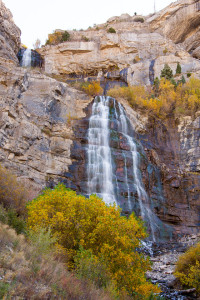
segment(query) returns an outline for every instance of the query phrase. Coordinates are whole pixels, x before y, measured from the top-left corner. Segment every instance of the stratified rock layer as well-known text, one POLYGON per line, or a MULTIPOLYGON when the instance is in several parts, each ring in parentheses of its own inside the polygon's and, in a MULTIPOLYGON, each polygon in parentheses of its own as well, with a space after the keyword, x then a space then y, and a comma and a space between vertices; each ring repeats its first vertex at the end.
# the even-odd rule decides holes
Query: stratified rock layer
POLYGON ((35 72, 25 69, 18 68, 8 63, 1 65, 0 86, 0 161, 20 178, 32 187, 33 191, 40 191, 46 184, 50 177, 62 177, 64 173, 68 171, 68 166, 72 163, 70 155, 70 148, 73 141, 73 133, 71 127, 74 119, 84 116, 83 109, 87 104, 89 100, 85 95, 60 82, 35 72))
POLYGON ((9 9, 7 9, 2 1, 3 0, 0 0, 0 46, 1 44, 0 51, 0 57, 1 57, 15 61, 17 63, 18 61, 16 55, 20 47, 20 42, 21 44, 20 38, 21 32, 19 28, 14 23, 12 15, 9 9))
POLYGON ((172 68, 174 75, 177 67, 177 62, 179 62, 182 68, 182 75, 187 75, 187 73, 195 73, 198 77, 200 73, 200 64, 197 59, 200 51, 199 27, 200 23, 200 3, 195 0, 184 0, 173 3, 165 9, 153 15, 147 17, 123 15, 119 17, 110 18, 107 23, 99 25, 84 31, 71 32, 71 40, 61 44, 42 47, 39 52, 45 57, 45 72, 56 75, 63 74, 70 76, 74 74, 87 77, 92 75, 101 80, 105 79, 116 80, 116 78, 132 85, 145 84, 149 85, 153 83, 155 77, 160 77, 161 71, 166 63, 172 68), (110 27, 114 28, 117 33, 107 33, 110 27))

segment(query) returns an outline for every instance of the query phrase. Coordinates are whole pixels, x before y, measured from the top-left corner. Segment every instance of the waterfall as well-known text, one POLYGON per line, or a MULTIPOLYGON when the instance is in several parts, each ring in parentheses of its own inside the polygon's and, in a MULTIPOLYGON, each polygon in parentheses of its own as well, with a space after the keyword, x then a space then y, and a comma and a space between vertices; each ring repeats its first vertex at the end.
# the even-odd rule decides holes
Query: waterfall
POLYGON ((110 133, 109 128, 109 98, 105 97, 96 97, 92 109, 92 114, 90 118, 89 124, 88 139, 89 143, 88 152, 88 182, 89 194, 96 193, 100 197, 108 204, 112 204, 116 202, 113 184, 113 176, 111 156, 111 150, 109 144, 110 133))
POLYGON ((115 203, 121 206, 125 206, 127 211, 131 212, 134 210, 137 214, 141 216, 146 223, 151 233, 152 239, 155 240, 156 236, 156 231, 159 231, 159 227, 161 222, 152 210, 150 200, 144 186, 140 169, 140 159, 141 155, 138 148, 139 146, 141 152, 142 147, 138 145, 134 137, 134 129, 122 105, 112 98, 101 96, 95 98, 92 108, 92 113, 89 120, 88 139, 88 161, 87 166, 88 188, 88 195, 92 194, 96 194, 104 200, 107 204, 111 204, 115 203))
POLYGON ((26 49, 23 54, 22 61, 22 67, 31 67, 31 49, 26 49))
MULTIPOLYGON (((120 115, 122 134, 126 137, 128 145, 129 145, 131 154, 132 154, 132 167, 134 179, 134 183, 137 191, 138 199, 140 208, 140 212, 143 220, 147 221, 150 227, 153 239, 154 241, 155 239, 155 226, 157 222, 155 223, 157 217, 154 214, 151 210, 149 201, 148 196, 143 186, 142 180, 141 180, 140 176, 140 172, 138 164, 139 164, 139 157, 138 159, 139 154, 137 150, 136 144, 133 138, 129 135, 128 134, 128 121, 129 121, 127 117, 124 109, 120 103, 119 104, 120 115)), ((127 174, 127 168, 126 159, 125 162, 125 174, 127 174)), ((130 207, 130 201, 128 196, 128 199, 129 205, 130 207)), ((128 194, 129 196, 129 186, 128 188, 128 194)), ((127 178, 126 181, 127 183, 127 178)))

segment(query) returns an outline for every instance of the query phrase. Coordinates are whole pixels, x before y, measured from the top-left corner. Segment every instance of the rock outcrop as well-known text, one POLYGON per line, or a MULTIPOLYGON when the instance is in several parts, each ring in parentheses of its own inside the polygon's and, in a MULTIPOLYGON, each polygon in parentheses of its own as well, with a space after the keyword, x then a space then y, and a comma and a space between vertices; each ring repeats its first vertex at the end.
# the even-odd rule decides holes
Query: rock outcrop
POLYGON ((146 20, 150 25, 152 31, 156 31, 159 32, 177 44, 181 44, 194 58, 199 58, 200 40, 200 0, 179 0, 181 1, 176 1, 168 6, 167 7, 151 17, 146 20))
POLYGON ((9 168, 13 172, 31 188, 34 193, 39 191, 45 186, 50 177, 62 177, 64 173, 68 171, 68 167, 72 162, 70 148, 73 142, 73 132, 71 127, 73 120, 84 116, 83 109, 89 101, 85 94, 77 91, 65 84, 45 76, 39 73, 25 69, 14 67, 7 62, 6 66, 1 64, 0 87, 0 160, 3 165, 9 168))
POLYGON ((70 77, 74 74, 84 77, 95 76, 103 81, 105 78, 115 80, 118 72, 118 79, 130 84, 152 84, 154 77, 159 77, 165 63, 169 64, 175 74, 178 61, 181 65, 183 75, 187 75, 187 73, 195 73, 200 77, 200 62, 193 57, 198 57, 199 47, 199 26, 200 2, 195 0, 185 0, 183 1, 177 1, 158 13, 148 17, 136 16, 132 17, 126 14, 119 17, 114 17, 109 19, 106 24, 99 25, 84 31, 71 32, 71 41, 55 45, 43 47, 40 50, 41 55, 45 58, 45 72, 52 74, 64 74, 70 77), (114 28, 117 33, 107 33, 110 27, 114 28))
POLYGON ((109 79, 114 79, 112 72, 118 70, 119 78, 129 84, 150 84, 150 79, 149 75, 151 62, 154 60, 154 76, 160 76, 160 71, 167 62, 175 73, 177 62, 181 64, 183 73, 192 72, 196 72, 200 71, 200 63, 189 55, 183 48, 164 37, 159 33, 144 33, 142 29, 140 33, 136 32, 133 27, 133 31, 120 31, 115 34, 107 33, 103 29, 101 35, 96 36, 95 30, 92 40, 87 42, 81 41, 74 41, 62 43, 54 46, 47 46, 40 49, 40 53, 45 59, 45 72, 56 75, 63 74, 70 75, 75 74, 87 77, 91 75, 106 78, 109 72, 109 79), (120 76, 120 73, 126 73, 126 76, 120 76), (167 48, 167 54, 165 52, 167 48))
POLYGON ((0 52, 0 57, 1 57, 12 60, 16 63, 18 63, 18 61, 16 55, 20 47, 20 42, 21 44, 20 37, 21 33, 20 29, 16 26, 13 20, 12 15, 9 9, 7 9, 2 1, 3 0, 0 0, 0 45, 1 43, 0 52))

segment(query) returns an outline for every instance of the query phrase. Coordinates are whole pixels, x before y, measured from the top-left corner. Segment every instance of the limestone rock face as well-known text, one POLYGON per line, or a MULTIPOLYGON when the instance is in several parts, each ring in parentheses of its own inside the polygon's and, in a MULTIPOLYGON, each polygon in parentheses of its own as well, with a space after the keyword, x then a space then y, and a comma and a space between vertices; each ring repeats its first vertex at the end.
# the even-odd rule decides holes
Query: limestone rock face
POLYGON ((0 160, 3 165, 7 167, 29 186, 34 193, 41 190, 52 177, 56 183, 56 178, 62 177, 64 173, 68 171, 68 167, 72 162, 70 149, 73 142, 73 135, 72 126, 73 120, 84 116, 83 110, 89 100, 85 95, 77 91, 65 84, 45 76, 40 73, 16 67, 9 62, 1 61, 0 94, 0 160))
POLYGON ((52 46, 43 47, 39 50, 41 54, 45 59, 45 72, 56 75, 63 74, 70 76, 74 74, 87 77, 96 75, 98 79, 106 78, 109 72, 109 79, 114 80, 117 78, 112 77, 112 71, 116 70, 126 75, 118 79, 132 85, 137 84, 152 84, 155 77, 160 77, 160 73, 163 68, 165 63, 169 64, 175 74, 177 62, 181 64, 183 76, 189 73, 195 73, 199 77, 200 69, 200 62, 194 58, 199 58, 200 48, 199 28, 200 22, 200 5, 194 0, 186 0, 182 1, 177 1, 158 13, 147 17, 123 15, 119 17, 110 18, 107 23, 84 31, 71 32, 71 41, 52 46), (117 33, 107 33, 110 27, 114 28, 117 33), (97 75, 101 73, 101 78, 97 75), (191 50, 193 57, 190 55, 191 50))
POLYGON ((168 6, 164 9, 151 17, 147 19, 152 31, 157 31, 163 34, 177 44, 181 43, 187 51, 191 53, 193 57, 199 58, 200 36, 200 4, 199 0, 179 0, 181 1, 176 1, 168 6))
POLYGON ((146 134, 141 135, 141 141, 145 148, 152 163, 160 167, 164 198, 165 200, 162 207, 157 207, 157 214, 165 223, 174 224, 177 232, 187 233, 198 232, 199 228, 199 211, 200 199, 199 188, 200 184, 199 165, 200 152, 199 151, 199 141, 200 121, 198 113, 195 118, 187 117, 182 118, 179 120, 170 119, 164 122, 157 120, 150 119, 146 127, 147 131, 146 134))
POLYGON ((0 0, 0 42, 1 46, 0 51, 0 57, 1 57, 15 61, 17 63, 18 61, 16 55, 20 47, 20 42, 21 44, 20 38, 21 32, 19 28, 14 23, 12 15, 9 9, 7 9, 2 1, 3 0, 0 0))

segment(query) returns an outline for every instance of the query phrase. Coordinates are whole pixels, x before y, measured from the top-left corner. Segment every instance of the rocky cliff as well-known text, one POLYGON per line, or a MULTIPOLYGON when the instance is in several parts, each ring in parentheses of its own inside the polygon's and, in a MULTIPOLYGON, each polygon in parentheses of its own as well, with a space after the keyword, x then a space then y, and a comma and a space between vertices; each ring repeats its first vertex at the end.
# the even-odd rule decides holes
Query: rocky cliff
POLYGON ((0 0, 0 51, 0 57, 4 57, 4 58, 13 60, 17 63, 18 61, 16 55, 19 49, 21 41, 20 40, 21 31, 20 30, 15 24, 13 20, 11 12, 5 7, 4 3, 0 0))
MULTIPOLYGON (((63 82, 51 78, 38 71, 20 68, 16 56, 20 43, 20 31, 13 23, 11 14, 0 0, 1 9, 0 16, 0 36, 2 43, 0 55, 0 162, 11 170, 30 187, 30 197, 39 192, 44 186, 52 186, 62 180, 66 185, 83 193, 87 193, 87 139, 88 121, 91 114, 92 99, 63 82)), ((183 10, 188 11, 193 10, 198 4, 194 1, 178 1, 156 15, 145 17, 143 22, 142 17, 125 15, 118 17, 111 18, 107 23, 86 31, 73 32, 71 41, 57 45, 43 47, 40 51, 45 59, 45 72, 51 75, 65 75, 66 79, 93 76, 99 79, 115 80, 132 84, 143 83, 150 84, 154 76, 159 76, 164 63, 169 63, 174 72, 178 61, 181 63, 183 74, 194 71, 198 77, 200 69, 200 63, 186 51, 185 41, 195 35, 194 31, 180 40, 170 35, 170 29, 164 33, 165 25, 168 19, 173 20, 174 16, 183 10), (117 33, 106 33, 109 27, 114 27, 117 33), (85 37, 90 40, 85 42, 85 37)), ((194 117, 187 116, 174 120, 173 118, 163 121, 148 117, 144 117, 138 112, 133 111, 123 99, 118 99, 126 110, 135 130, 135 137, 141 150, 143 182, 151 200, 153 209, 159 218, 166 223, 174 226, 179 233, 189 233, 198 231, 200 217, 199 213, 200 201, 199 193, 200 179, 200 163, 199 140, 200 116, 198 111, 194 117)), ((121 180, 122 191, 125 201, 127 197, 123 177, 123 160, 120 155, 116 155, 116 169, 121 180)), ((115 153, 120 153, 121 148, 127 149, 127 145, 122 141, 118 144, 113 140, 115 153)), ((173 22, 169 20, 169 26, 173 27, 173 22)), ((179 17, 177 20, 181 20, 182 12, 179 17)), ((199 13, 195 9, 195 16, 199 13)))
POLYGON ((150 84, 156 76, 160 77, 160 73, 165 63, 169 64, 175 74, 177 62, 181 64, 183 75, 192 72, 199 76, 200 72, 200 62, 192 57, 198 57, 198 48, 199 22, 200 6, 199 1, 193 0, 186 0, 173 3, 165 9, 153 15, 145 17, 137 16, 132 17, 127 14, 109 19, 105 24, 101 24, 85 31, 71 31, 71 41, 59 44, 43 47, 39 50, 45 59, 45 72, 52 74, 64 74, 72 78, 74 74, 85 77, 92 76, 102 80, 107 79, 117 79, 125 82, 129 84, 150 84), (117 33, 108 33, 108 28, 114 28, 117 33))
POLYGON ((179 1, 176 1, 161 11, 146 20, 150 25, 152 31, 160 32, 162 34, 173 41, 175 44, 179 44, 194 57, 199 59, 200 51, 200 15, 200 0, 183 0, 179 1))
POLYGON ((16 55, 18 53, 20 45, 20 31, 13 22, 11 13, 0 0, 1 11, 0 12, 0 37, 1 39, 0 62, 0 160, 3 165, 10 169, 23 181, 30 187, 30 191, 34 194, 46 186, 49 176, 54 177, 62 176, 64 172, 68 171, 68 167, 72 161, 70 155, 70 148, 73 141, 73 132, 71 126, 75 118, 80 118, 84 116, 83 109, 90 100, 86 95, 70 87, 66 83, 61 83, 34 70, 19 67, 19 62, 16 55))

